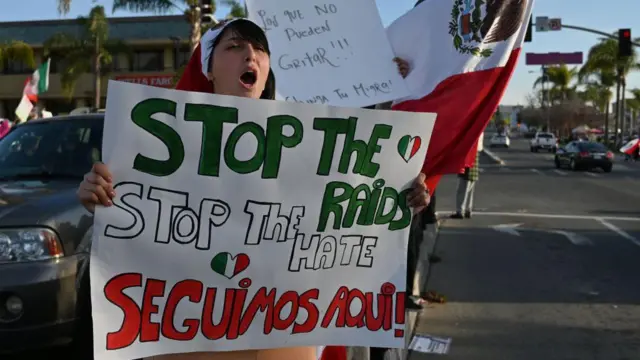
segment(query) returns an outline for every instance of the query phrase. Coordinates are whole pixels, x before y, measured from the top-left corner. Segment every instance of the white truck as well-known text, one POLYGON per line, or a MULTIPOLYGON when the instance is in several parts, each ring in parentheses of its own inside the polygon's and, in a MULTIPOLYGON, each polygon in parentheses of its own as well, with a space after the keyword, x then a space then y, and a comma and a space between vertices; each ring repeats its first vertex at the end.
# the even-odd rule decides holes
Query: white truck
POLYGON ((550 152, 556 152, 558 145, 558 141, 553 133, 545 132, 537 132, 533 138, 530 142, 530 148, 531 152, 537 152, 542 149, 546 150, 550 152))

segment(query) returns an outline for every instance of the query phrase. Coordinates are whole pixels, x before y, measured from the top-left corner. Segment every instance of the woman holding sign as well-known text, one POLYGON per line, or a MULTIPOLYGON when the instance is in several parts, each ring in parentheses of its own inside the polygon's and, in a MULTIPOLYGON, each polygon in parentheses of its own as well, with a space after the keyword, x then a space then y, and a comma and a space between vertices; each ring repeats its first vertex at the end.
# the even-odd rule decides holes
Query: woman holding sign
MULTIPOLYGON (((177 86, 178 90, 202 92, 259 99, 275 99, 275 77, 270 66, 270 53, 266 35, 259 26, 246 19, 235 19, 220 23, 206 33, 191 58, 177 86)), ((265 360, 316 360, 316 347, 298 347, 252 351, 239 351, 219 353, 193 353, 156 356, 150 359, 190 359, 242 360, 246 359, 265 360)), ((101 163, 96 163, 90 172, 86 174, 78 190, 78 196, 83 205, 93 214, 96 205, 111 206, 116 195, 113 188, 113 179, 106 165, 101 163)), ((428 205, 428 196, 424 182, 424 175, 420 173, 414 184, 414 190, 409 194, 408 202, 418 212, 428 205)), ((400 67, 404 72, 408 70, 400 67)))

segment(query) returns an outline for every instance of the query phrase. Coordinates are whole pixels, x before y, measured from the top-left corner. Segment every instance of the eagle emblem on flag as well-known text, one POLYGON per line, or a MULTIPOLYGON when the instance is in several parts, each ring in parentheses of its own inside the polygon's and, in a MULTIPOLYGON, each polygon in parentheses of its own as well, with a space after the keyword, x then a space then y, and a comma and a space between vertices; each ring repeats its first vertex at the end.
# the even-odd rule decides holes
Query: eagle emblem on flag
POLYGON ((454 4, 451 13, 451 20, 449 24, 449 33, 453 38, 453 45, 461 54, 470 54, 480 57, 490 57, 494 50, 482 46, 507 40, 517 32, 521 25, 523 16, 527 7, 527 0, 453 0, 454 4))

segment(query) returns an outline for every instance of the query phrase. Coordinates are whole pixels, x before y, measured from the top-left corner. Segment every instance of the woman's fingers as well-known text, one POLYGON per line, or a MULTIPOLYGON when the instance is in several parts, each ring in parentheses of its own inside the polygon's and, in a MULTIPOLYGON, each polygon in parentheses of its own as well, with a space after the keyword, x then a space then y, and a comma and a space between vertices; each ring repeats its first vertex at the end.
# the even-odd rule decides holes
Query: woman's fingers
POLYGON ((112 182, 112 176, 108 168, 105 164, 100 162, 96 162, 93 166, 92 171, 93 172, 100 176, 108 182, 112 182))

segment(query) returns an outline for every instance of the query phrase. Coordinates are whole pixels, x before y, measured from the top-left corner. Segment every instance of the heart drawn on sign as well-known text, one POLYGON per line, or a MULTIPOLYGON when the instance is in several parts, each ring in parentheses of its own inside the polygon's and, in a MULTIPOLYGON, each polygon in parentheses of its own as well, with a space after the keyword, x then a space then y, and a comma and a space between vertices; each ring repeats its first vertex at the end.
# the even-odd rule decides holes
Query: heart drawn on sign
POLYGON ((221 252, 216 254, 211 261, 211 269, 215 272, 230 279, 231 279, 246 269, 247 269, 250 264, 250 259, 248 255, 243 253, 237 254, 235 257, 228 252, 221 252))
POLYGON ((421 138, 418 136, 413 137, 410 135, 405 135, 399 140, 397 148, 398 152, 407 164, 411 159, 419 150, 421 146, 421 138))

